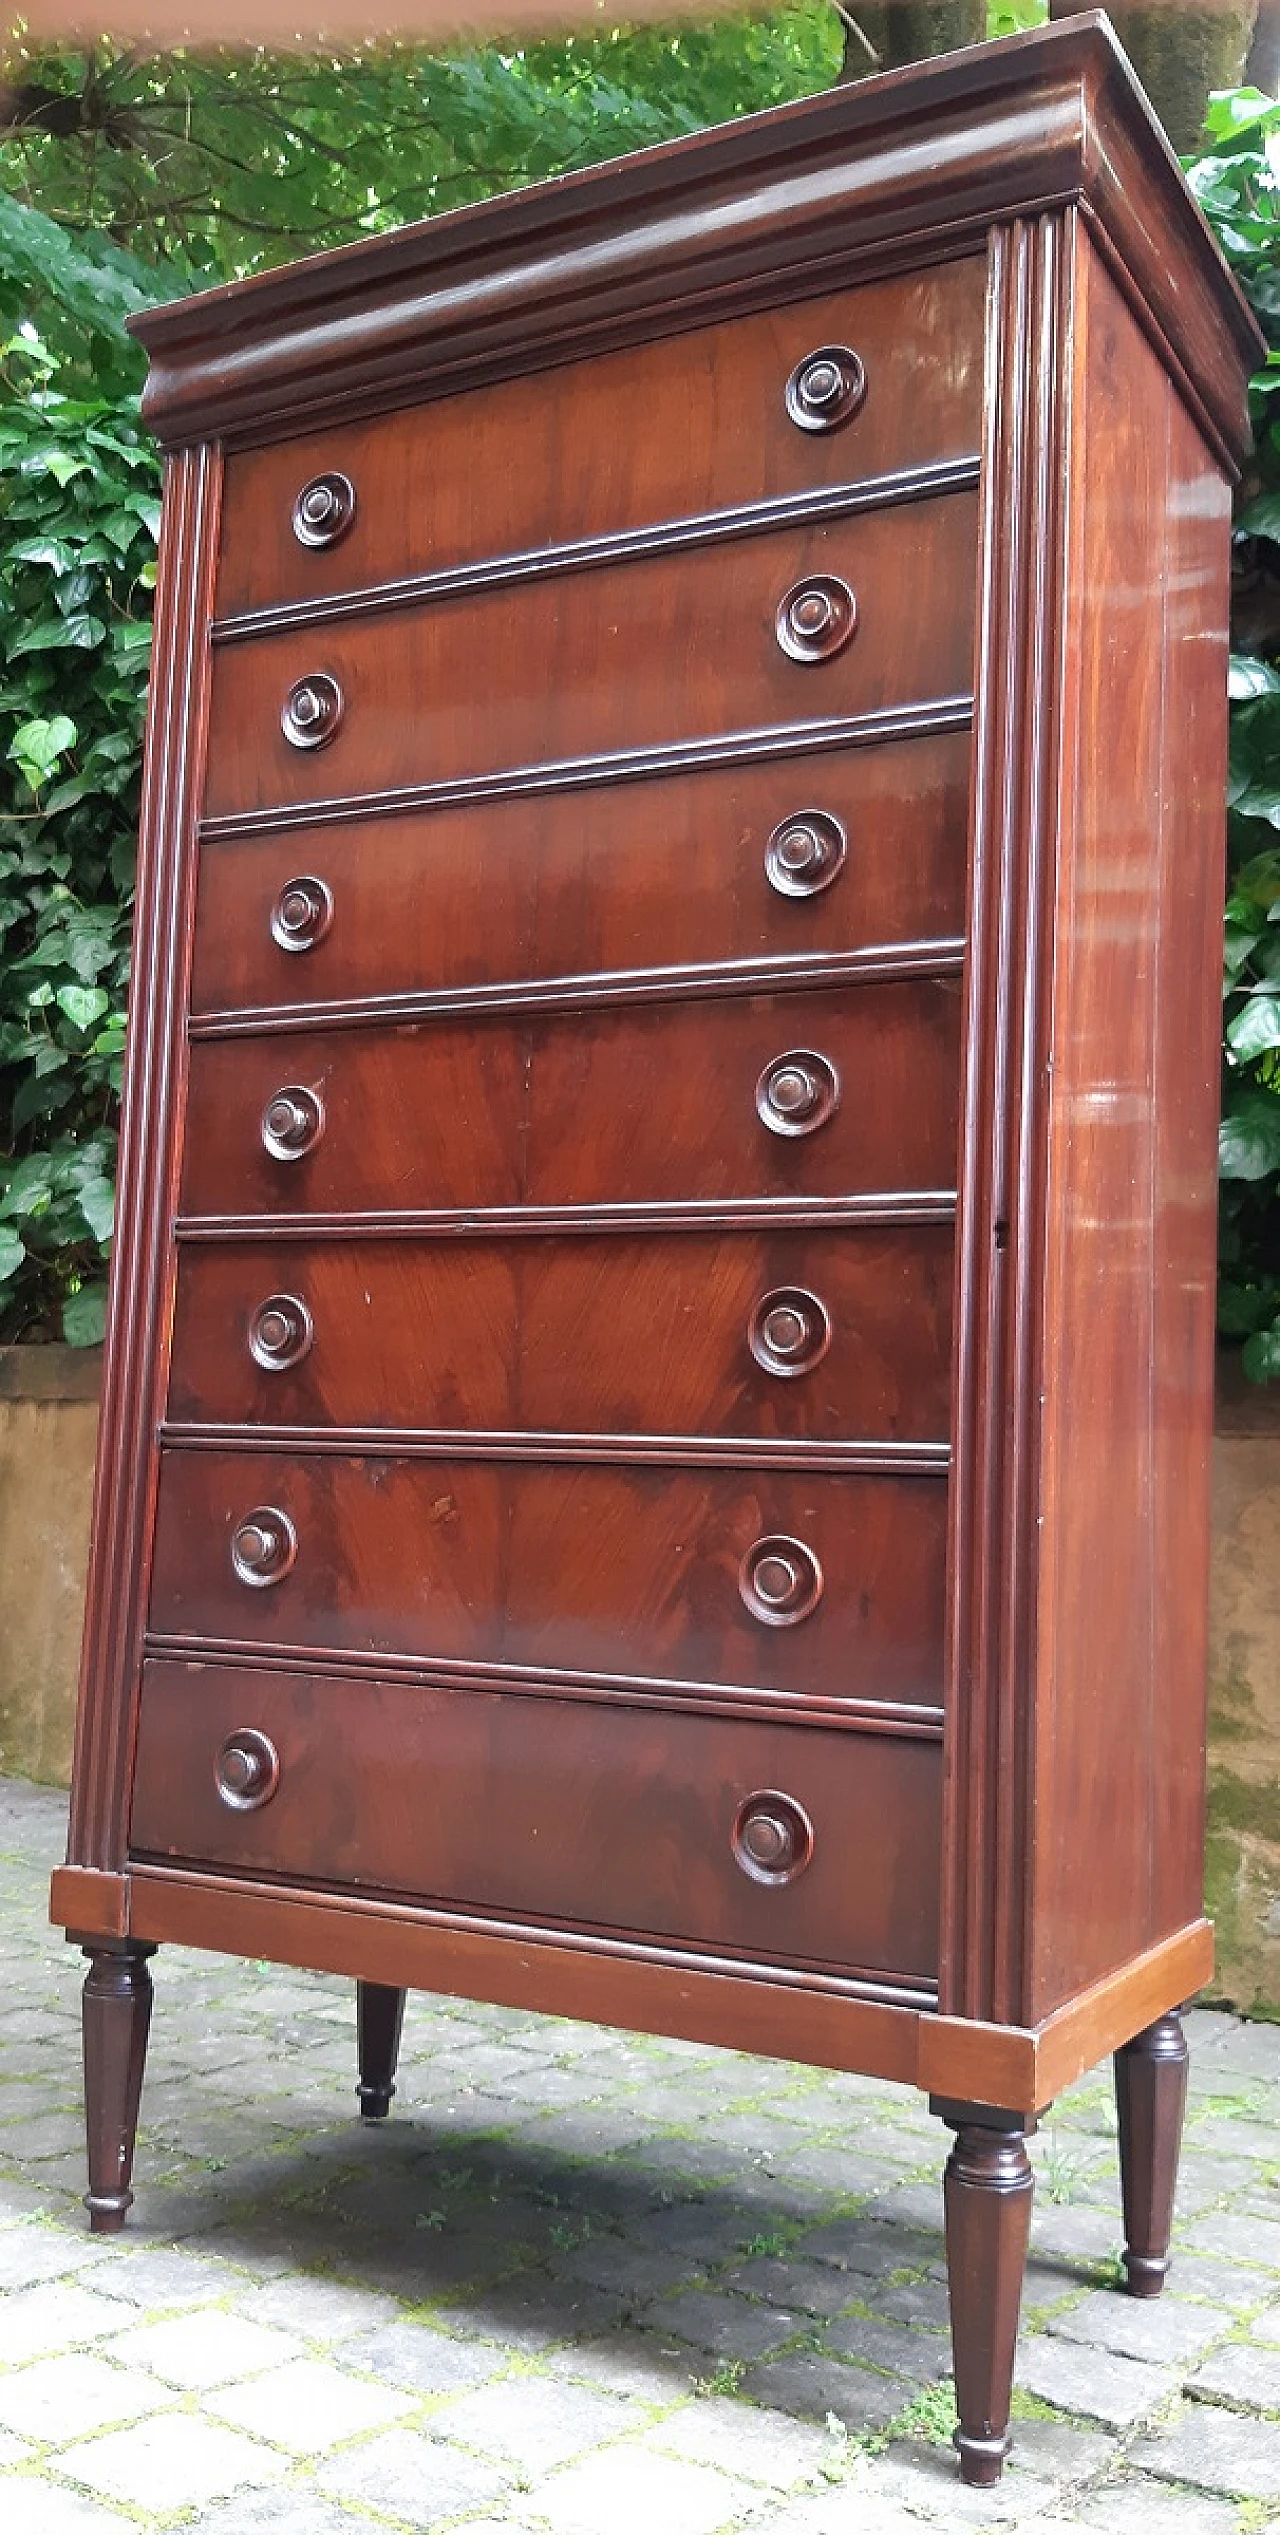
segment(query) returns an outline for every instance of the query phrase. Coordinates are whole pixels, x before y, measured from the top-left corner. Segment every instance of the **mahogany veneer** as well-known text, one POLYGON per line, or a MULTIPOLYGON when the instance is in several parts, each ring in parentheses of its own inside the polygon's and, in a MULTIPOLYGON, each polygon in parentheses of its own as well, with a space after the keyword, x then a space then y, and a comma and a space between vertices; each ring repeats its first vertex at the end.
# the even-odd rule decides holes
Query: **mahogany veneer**
POLYGON ((1176 2010, 1210 1969, 1200 1894, 1228 525, 1258 338, 1103 20, 1065 26, 886 77, 152 313, 146 412, 168 450, 121 1193, 69 1857, 52 1908, 91 1957, 84 2010, 92 2225, 124 2220, 157 1944, 196 1942, 356 1976, 361 2111, 388 2114, 407 1987, 459 1991, 917 2082, 955 2133, 945 2192, 963 2473, 991 2482, 1005 2454, 1035 2118, 1102 2051, 1116 2051, 1129 2286, 1153 2295, 1166 2270, 1186 2058, 1176 2010))

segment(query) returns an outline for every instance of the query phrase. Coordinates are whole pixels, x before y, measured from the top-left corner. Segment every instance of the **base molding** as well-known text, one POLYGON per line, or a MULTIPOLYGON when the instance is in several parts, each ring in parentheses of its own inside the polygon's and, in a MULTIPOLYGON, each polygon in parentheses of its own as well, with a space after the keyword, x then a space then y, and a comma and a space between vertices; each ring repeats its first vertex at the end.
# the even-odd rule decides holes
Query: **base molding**
POLYGON ((191 1869, 143 1866, 115 1874, 69 1865, 54 1871, 50 1918, 76 1936, 127 1936, 152 1944, 176 1943, 415 1989, 455 1995, 861 2073, 913 2085, 928 2093, 1035 2115, 1091 2066, 1198 1991, 1213 1972, 1213 1933, 1207 1920, 1194 1921, 1066 2003, 1035 2028, 1002 2027, 939 2015, 931 2007, 859 1997, 794 1973, 700 1965, 689 1956, 607 1947, 552 1930, 486 1928, 351 1894, 305 1894, 191 1869))

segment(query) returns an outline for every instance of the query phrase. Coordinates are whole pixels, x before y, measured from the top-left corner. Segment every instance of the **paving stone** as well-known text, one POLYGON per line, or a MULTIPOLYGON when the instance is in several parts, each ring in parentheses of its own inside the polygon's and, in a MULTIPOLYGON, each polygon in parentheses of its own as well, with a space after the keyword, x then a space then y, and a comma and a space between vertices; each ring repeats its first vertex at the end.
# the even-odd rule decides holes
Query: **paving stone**
POLYGON ((1186 2392, 1198 2397, 1223 2401, 1253 2409, 1280 2412, 1280 2349, 1234 2342, 1226 2344, 1186 2379, 1186 2392))
POLYGON ((824 2338, 826 2348, 860 2365, 885 2370, 917 2386, 949 2374, 951 2363, 950 2338, 912 2329, 871 2317, 847 2316, 830 2325, 824 2338))
POLYGON ((546 2373, 561 2378, 594 2383, 640 2404, 669 2404, 688 2394, 698 2362, 690 2347, 664 2344, 659 2333, 621 2328, 605 2338, 576 2345, 551 2354, 546 2363, 546 2373))
POLYGON ((1015 2420, 1010 2469, 1014 2475, 1023 2471, 1063 2488, 1074 2489, 1113 2465, 1119 2453, 1116 2439, 1096 2430, 1090 2430, 1062 2421, 1035 2418, 1015 2420))
POLYGON ((691 2290, 648 2306, 644 2321, 664 2335, 672 2335, 722 2359, 749 2361, 766 2355, 805 2329, 807 2319, 784 2310, 728 2294, 691 2290))
POLYGON ((432 2528, 501 2496, 508 2478, 498 2469, 428 2436, 399 2429, 359 2445, 325 2465, 318 2478, 322 2489, 337 2499, 348 2499, 382 2512, 416 2529, 432 2528))
POLYGON ((583 2284, 535 2278, 519 2280, 484 2289, 465 2300, 452 2299, 445 2310, 452 2330, 499 2343, 509 2353, 538 2354, 581 2335, 596 2334, 622 2322, 627 2303, 620 2297, 583 2284))
POLYGON ((1170 2427, 1138 2443, 1130 2452, 1130 2462, 1151 2473, 1241 2499, 1280 2500, 1280 2437, 1272 2424, 1205 2404, 1194 2404, 1170 2427))
POLYGON ((169 2393, 140 2377, 132 2376, 96 2355, 69 2354, 42 2360, 0 2378, 0 2425, 37 2439, 60 2443, 118 2423, 130 2422, 174 2399, 169 2393))
POLYGON ((40 2476, 3 2476, 0 2480, 0 2494, 6 2535, 137 2535, 133 2522, 85 2497, 40 2476))
POLYGON ((113 2345, 113 2355, 127 2366, 136 2363, 166 2383, 185 2390, 202 2391, 254 2375, 301 2355, 296 2337, 218 2309, 188 2313, 122 2333, 113 2345))
POLYGON ((187 2413, 173 2413, 68 2449, 59 2461, 63 2471, 110 2498, 160 2515, 200 2505, 249 2485, 271 2483, 286 2469, 283 2460, 256 2443, 187 2413))
POLYGON ((65 2276, 87 2266, 92 2259, 91 2240, 76 2242, 52 2229, 30 2224, 0 2232, 0 2291, 25 2288, 41 2282, 65 2276))
POLYGON ((1235 2535, 1239 2517, 1233 2503, 1209 2498, 1202 2492, 1184 2493, 1135 2473, 1128 2473, 1077 2499, 1076 2506, 1081 2523, 1103 2535, 1235 2535))
POLYGON ((801 2310, 805 2315, 833 2316, 867 2294, 867 2279, 830 2264, 774 2256, 756 2257, 738 2266, 724 2277, 723 2286, 785 2308, 801 2310))
POLYGON ((528 2498, 529 2510, 556 2535, 650 2535, 656 2525, 667 2535, 713 2535, 737 2515, 753 2493, 708 2467, 674 2460, 628 2445, 585 2461, 534 2487, 528 2498))
POLYGON ((1020 2388, 1061 2409, 1118 2428, 1127 2428, 1145 2417, 1178 2390, 1179 2374, 1173 2370, 1038 2333, 1027 2336, 1019 2352, 1016 2381, 1020 2388))
POLYGON ((1273 2274, 1216 2256, 1197 2253, 1176 2242, 1170 2278, 1178 2296, 1203 2301, 1229 2313, 1243 2313, 1276 2297, 1277 2282, 1273 2274))
POLYGON ((921 2535, 921 2518, 918 2510, 875 2495, 867 2487, 851 2485, 788 2505, 780 2514, 771 2509, 767 2521, 768 2535, 921 2535))
POLYGON ((878 2317, 949 2333, 950 2325, 949 2296, 945 2280, 927 2278, 905 2281, 889 2287, 878 2284, 864 2288, 864 2299, 878 2317))
POLYGON ((528 2375, 482 2389, 459 2399, 433 2418, 433 2430, 487 2457, 508 2459, 526 2474, 542 2473, 624 2434, 633 2424, 633 2414, 623 2402, 599 2389, 528 2375))
POLYGON ((134 2321, 134 2311, 127 2303, 98 2294, 71 2276, 11 2294, 0 2300, 0 2364, 15 2365, 97 2340, 134 2321))
POLYGON ((895 2442, 872 2472, 872 2487, 915 2511, 919 2517, 942 2524, 947 2530, 1006 2526, 1039 2530, 1058 2509, 1055 2484, 1028 2471, 1008 2472, 993 2490, 969 2490, 960 2480, 957 2457, 949 2443, 941 2445, 907 2440, 895 2442))
POLYGON ((1280 2344, 1280 2306, 1274 2306, 1252 2317, 1247 2326, 1247 2331, 1251 2341, 1266 2344, 1280 2344))
POLYGON ((1181 2231, 1180 2239, 1190 2250, 1240 2260, 1256 2270, 1263 2267, 1270 2271, 1280 2271, 1280 2217, 1270 2220, 1234 2208, 1197 2218, 1191 2227, 1181 2231))
POLYGON ((25 2460, 36 2452, 29 2443, 8 2431, 0 2431, 0 2471, 25 2460))
POLYGON ((807 2230, 797 2251, 805 2257, 831 2263, 864 2279, 882 2278, 891 2273, 923 2269, 940 2255, 941 2229, 926 2232, 892 2228, 865 2218, 841 2218, 807 2230))
POLYGON ((342 2355, 345 2365, 369 2373, 402 2390, 431 2395, 459 2391, 488 2381, 509 2366, 509 2355, 497 2345, 480 2344, 442 2333, 425 2324, 397 2321, 343 2342, 342 2355))
POLYGON ((904 2380, 883 2376, 816 2353, 795 2353, 748 2370, 738 2390, 759 2404, 824 2423, 832 2415, 854 2434, 881 2429, 900 2412, 911 2391, 904 2380))
POLYGON ((313 2341, 346 2343, 397 2319, 399 2302, 391 2296, 304 2275, 289 2274, 280 2279, 243 2288, 241 2307, 257 2321, 281 2326, 313 2341))
POLYGON ((1155 2300, 1139 2300, 1119 2291, 1098 2290, 1047 2324, 1049 2335, 1146 2361, 1182 2367, 1204 2353, 1229 2325, 1230 2319, 1206 2306, 1180 2301, 1166 2294, 1155 2300))
POLYGON ((205 2407, 233 2426, 256 2434, 298 2456, 318 2455, 360 2432, 388 2426, 413 2408, 410 2398, 348 2375, 325 2361, 300 2358, 249 2383, 210 2397, 205 2407))
POLYGON ((786 2491, 819 2471, 832 2457, 832 2441, 824 2431, 802 2424, 777 2411, 765 2411, 745 2402, 713 2398, 692 2400, 650 2432, 643 2446, 786 2491))

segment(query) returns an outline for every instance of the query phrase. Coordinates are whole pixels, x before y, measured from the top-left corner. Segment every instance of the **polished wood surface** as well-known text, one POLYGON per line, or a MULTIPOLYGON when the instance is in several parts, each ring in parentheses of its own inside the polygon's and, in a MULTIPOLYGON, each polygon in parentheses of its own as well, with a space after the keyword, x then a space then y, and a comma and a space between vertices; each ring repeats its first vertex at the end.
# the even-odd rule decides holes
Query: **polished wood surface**
POLYGON ((1101 23, 1080 22, 806 104, 151 315, 149 409, 170 441, 121 1194, 71 1845, 52 1906, 95 1955, 87 2044, 95 2184, 122 2214, 140 2068, 142 1947, 195 1942, 345 1973, 361 1982, 361 2102, 386 2111, 404 1990, 417 1984, 881 2073, 926 2086, 960 2134, 946 2191, 964 2472, 1000 2470, 1025 2232, 1025 2126, 1099 2054, 1118 2051, 1127 2236, 1134 2277, 1155 2281, 1176 2165, 1175 2054, 1157 2039, 1212 1961, 1199 1901, 1227 515, 1256 335, 1101 23))
POLYGON ((138 1854, 177 1855, 369 1890, 412 1893, 524 1917, 652 1934, 760 1959, 839 1965, 851 1973, 928 1983, 936 1965, 937 1815, 942 1758, 935 1743, 738 1720, 371 1681, 358 1687, 340 1680, 162 1661, 146 1667, 130 1838, 138 1854), (812 1826, 812 1853, 797 1873, 760 1880, 739 1863, 740 1818, 753 1799, 777 1794, 802 1807, 812 1826), (219 1800, 214 1766, 223 1744, 247 1727, 264 1733, 279 1754, 279 1790, 258 1810, 237 1810, 219 1800))
POLYGON ((483 770, 618 754, 720 734, 842 718, 970 691, 976 534, 975 497, 960 493, 818 525, 475 593, 386 615, 261 636, 215 650, 205 814, 210 819, 467 778, 483 770), (828 656, 788 657, 776 625, 786 598, 820 576, 837 576, 856 600, 856 625, 828 656), (341 701, 322 740, 291 742, 281 725, 293 690, 328 679, 341 701), (903 608, 904 585, 935 593, 934 604, 903 608))
POLYGON ((491 558, 879 477, 938 460, 977 455, 980 427, 986 271, 982 256, 788 305, 531 379, 232 457, 228 468, 224 536, 216 599, 219 620, 491 558), (798 427, 787 412, 786 387, 793 370, 825 346, 848 346, 862 363, 865 390, 853 410, 828 429, 798 427), (307 547, 292 528, 295 505, 306 484, 337 469, 355 493, 353 515, 332 544, 307 547))
POLYGON ((799 962, 888 945, 960 940, 964 930, 971 744, 967 726, 953 732, 821 755, 814 763, 768 762, 575 794, 490 801, 482 806, 211 841, 201 855, 191 1002, 200 1016, 471 990, 493 995, 503 982, 559 978, 645 984, 647 971, 762 959, 799 962), (289 885, 316 879, 332 899, 332 916, 319 939, 283 950, 271 927, 289 885), (812 894, 801 833, 814 819, 837 822, 848 841, 833 874, 815 849, 812 894), (791 829, 794 895, 769 881, 771 839, 791 829))
POLYGON ((1129 2294, 1146 2300, 1161 2294, 1168 2271, 1178 2167, 1188 2085, 1189 2051, 1180 2016, 1170 2013, 1136 2035, 1114 2057, 1124 2224, 1124 2264, 1129 2294))
POLYGON ((946 1445, 950 1412, 951 1226, 942 1223, 898 1228, 749 1234, 431 1242, 267 1242, 187 1245, 179 1264, 168 1409, 171 1421, 295 1427, 379 1427, 489 1433, 757 1439, 837 1447, 866 1440, 946 1445))
POLYGON ((900 1478, 484 1461, 289 1451, 168 1451, 162 1461, 150 1622, 157 1634, 363 1653, 527 1668, 787 1691, 795 1697, 897 1702, 940 1718, 946 1485, 935 1475, 900 1478), (744 1596, 744 1563, 759 1541, 800 1541, 821 1568, 821 1598, 803 1619, 764 1619, 744 1596), (260 1508, 278 1506, 296 1531, 297 1552, 287 1572, 266 1583, 237 1576, 232 1553, 238 1527, 260 1508))
POLYGON ((503 1020, 202 1042, 191 1052, 182 1212, 190 1216, 641 1204, 672 1198, 835 1197, 858 1192, 954 1189, 960 984, 947 980, 870 985, 863 993, 760 997, 593 1011, 519 1025, 503 1020), (814 1055, 835 1079, 835 1106, 796 1118, 796 1133, 766 1123, 757 1104, 762 1081, 793 1054, 814 1055), (276 1096, 300 1090, 322 1113, 312 1141, 294 1159, 277 1156, 264 1143, 263 1118, 276 1096))

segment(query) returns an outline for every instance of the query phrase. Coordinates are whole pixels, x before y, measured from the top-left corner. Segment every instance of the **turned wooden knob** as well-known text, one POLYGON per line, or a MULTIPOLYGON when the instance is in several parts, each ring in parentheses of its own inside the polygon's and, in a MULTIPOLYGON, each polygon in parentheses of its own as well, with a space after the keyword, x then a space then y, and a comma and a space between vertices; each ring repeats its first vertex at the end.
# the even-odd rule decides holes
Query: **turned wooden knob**
POLYGON ((856 352, 846 346, 823 346, 811 352, 794 367, 785 385, 786 412, 798 427, 814 434, 833 431, 852 418, 866 397, 866 368, 856 352))
POLYGON ((282 709, 281 726, 286 740, 296 749, 313 750, 326 744, 335 736, 344 712, 344 699, 336 679, 326 673, 315 673, 292 684, 282 709))
POLYGON ((334 469, 312 478, 298 494, 292 513, 292 531, 300 543, 309 549, 323 549, 336 544, 350 528, 355 515, 356 501, 354 486, 345 474, 334 469))
POLYGON ((233 1810, 255 1810, 270 1800, 279 1782, 280 1768, 278 1754, 268 1737, 256 1729, 246 1728, 235 1731, 221 1746, 215 1762, 215 1781, 220 1799, 233 1810))
POLYGON ((333 917, 333 900, 331 891, 323 880, 311 875, 302 875, 286 881, 273 904, 270 922, 271 933, 277 945, 286 952, 301 953, 313 949, 328 932, 333 917))
POLYGON ((813 1051, 798 1050, 779 1055, 763 1070, 756 1087, 756 1108, 762 1122, 772 1133, 782 1136, 802 1136, 816 1131, 831 1116, 839 1101, 839 1080, 829 1060, 813 1051))
POLYGON ((281 1161, 299 1160, 314 1147, 323 1133, 324 1111, 319 1095, 307 1087, 285 1086, 272 1096, 262 1113, 261 1132, 263 1145, 272 1157, 281 1161))
POLYGON ((314 1328, 311 1313, 302 1298, 286 1294, 275 1294, 263 1301, 254 1312, 249 1331, 249 1347, 254 1360, 266 1371, 282 1371, 294 1366, 307 1354, 313 1342, 314 1328))
POLYGON ((803 1542, 785 1535, 768 1535, 757 1540, 746 1553, 740 1569, 739 1590, 748 1612, 763 1624, 776 1627, 794 1626, 810 1615, 822 1597, 824 1581, 817 1555, 803 1542))
POLYGON ((261 1588, 275 1585, 288 1574, 296 1558, 298 1545, 296 1531, 288 1515, 279 1508, 268 1506, 256 1508, 239 1521, 232 1536, 231 1555, 234 1572, 245 1585, 261 1588))
POLYGON ((794 1880, 809 1864, 814 1848, 814 1830, 807 1812, 795 1799, 776 1791, 764 1791, 751 1794, 738 1809, 732 1836, 733 1853, 739 1866, 755 1881, 776 1885, 794 1880))
POLYGON ((791 1378, 805 1373, 820 1361, 830 1342, 830 1319, 821 1299, 803 1288, 777 1288, 763 1296, 753 1310, 748 1325, 748 1341, 754 1358, 763 1370, 778 1378, 791 1378))
POLYGON ((771 886, 781 895, 797 898, 812 896, 827 888, 839 875, 847 854, 847 834, 840 820, 823 811, 806 811, 794 814, 774 828, 765 848, 765 872, 771 886))
POLYGON ((836 575, 812 575, 792 586, 779 603, 775 621, 776 639, 787 657, 802 663, 815 663, 831 657, 844 648, 857 628, 857 603, 851 587, 836 575))

